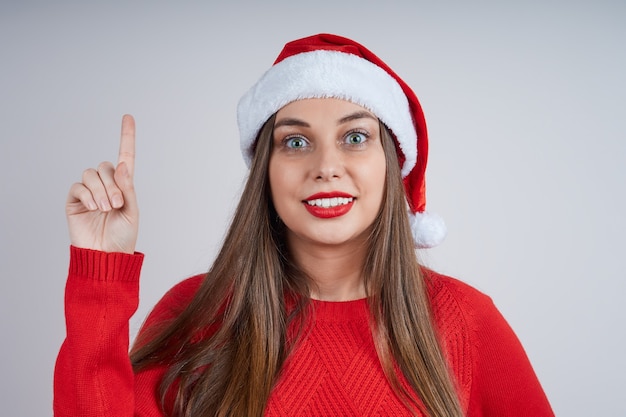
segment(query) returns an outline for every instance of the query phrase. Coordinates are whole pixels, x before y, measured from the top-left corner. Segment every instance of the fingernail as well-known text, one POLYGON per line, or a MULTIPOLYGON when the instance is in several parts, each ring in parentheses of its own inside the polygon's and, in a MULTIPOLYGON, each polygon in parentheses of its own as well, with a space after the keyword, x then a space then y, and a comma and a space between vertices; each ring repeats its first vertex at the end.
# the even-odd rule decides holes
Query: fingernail
POLYGON ((123 200, 121 196, 117 195, 114 195, 112 199, 112 203, 114 208, 120 208, 123 204, 123 200))
POLYGON ((92 211, 97 210, 97 206, 95 202, 91 201, 87 203, 87 206, 88 210, 92 211))
POLYGON ((111 207, 108 201, 106 200, 101 200, 100 205, 102 210, 107 211, 111 209, 111 207))

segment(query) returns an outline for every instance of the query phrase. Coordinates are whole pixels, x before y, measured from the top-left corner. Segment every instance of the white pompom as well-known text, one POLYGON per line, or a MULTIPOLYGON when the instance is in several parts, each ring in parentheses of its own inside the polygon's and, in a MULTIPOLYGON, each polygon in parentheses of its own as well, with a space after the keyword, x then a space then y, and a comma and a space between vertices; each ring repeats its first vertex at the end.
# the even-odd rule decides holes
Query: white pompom
POLYGON ((416 213, 409 213, 410 224, 415 244, 417 248, 431 248, 440 244, 445 238, 447 233, 447 229, 443 220, 440 216, 434 213, 422 212, 416 213))

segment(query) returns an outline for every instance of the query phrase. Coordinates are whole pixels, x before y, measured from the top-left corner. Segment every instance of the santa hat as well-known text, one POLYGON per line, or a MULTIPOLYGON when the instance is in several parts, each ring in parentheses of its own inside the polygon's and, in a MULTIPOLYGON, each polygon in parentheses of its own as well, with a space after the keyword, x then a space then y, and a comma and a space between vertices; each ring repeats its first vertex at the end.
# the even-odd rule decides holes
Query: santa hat
POLYGON ((428 139, 425 121, 421 106, 415 94, 406 83, 375 55, 363 46, 349 39, 329 34, 319 34, 287 43, 273 65, 241 99, 238 105, 238 122, 241 138, 241 148, 245 160, 249 167, 253 154, 254 144, 260 129, 270 116, 289 103, 297 100, 309 98, 337 98, 349 101, 366 108, 377 116, 391 132, 395 140, 405 190, 408 203, 411 227, 416 246, 422 248, 437 246, 445 237, 446 229, 441 217, 425 211, 425 173, 428 149, 428 139))

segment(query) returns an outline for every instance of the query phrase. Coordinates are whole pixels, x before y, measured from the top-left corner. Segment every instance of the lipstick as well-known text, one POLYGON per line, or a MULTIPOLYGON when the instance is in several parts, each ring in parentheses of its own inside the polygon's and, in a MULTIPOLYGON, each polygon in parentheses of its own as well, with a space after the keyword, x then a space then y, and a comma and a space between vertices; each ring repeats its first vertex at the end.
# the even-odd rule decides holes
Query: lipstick
POLYGON ((305 208, 315 217, 327 219, 341 216, 349 212, 353 205, 355 199, 351 194, 335 191, 333 192, 321 192, 310 196, 303 201, 305 208))

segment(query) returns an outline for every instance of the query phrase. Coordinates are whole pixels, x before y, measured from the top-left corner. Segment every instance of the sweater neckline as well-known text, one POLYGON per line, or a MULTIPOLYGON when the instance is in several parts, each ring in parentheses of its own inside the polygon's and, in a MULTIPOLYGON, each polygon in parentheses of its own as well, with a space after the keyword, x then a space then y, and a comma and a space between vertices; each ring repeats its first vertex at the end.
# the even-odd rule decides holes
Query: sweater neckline
POLYGON ((330 301, 311 299, 311 304, 313 315, 317 321, 331 322, 335 322, 357 320, 367 319, 369 312, 367 298, 362 298, 360 299, 345 301, 330 301))

